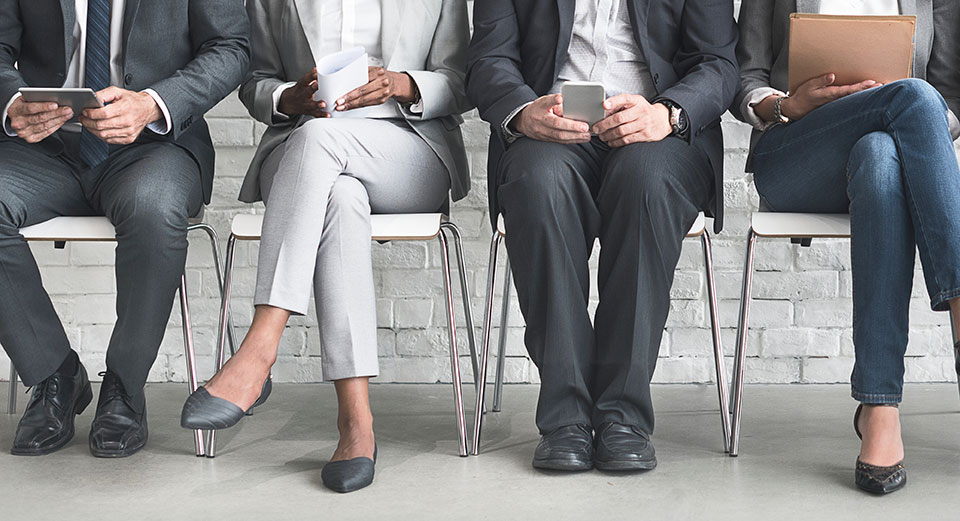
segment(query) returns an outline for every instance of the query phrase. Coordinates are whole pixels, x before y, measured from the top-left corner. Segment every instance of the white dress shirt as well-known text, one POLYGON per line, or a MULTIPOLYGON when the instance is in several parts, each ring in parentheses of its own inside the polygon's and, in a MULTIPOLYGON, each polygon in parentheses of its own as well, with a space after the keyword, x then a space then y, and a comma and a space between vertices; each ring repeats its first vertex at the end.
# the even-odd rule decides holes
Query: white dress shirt
MULTIPOLYGON (((368 55, 368 65, 372 67, 385 67, 382 55, 382 0, 312 0, 319 3, 323 26, 320 48, 313 51, 319 53, 313 57, 318 60, 327 55, 356 47, 363 47, 368 55)), ((374 118, 378 119, 403 118, 402 112, 397 100, 391 99, 383 104, 343 112, 343 117, 374 118)), ((283 121, 291 118, 279 111, 280 95, 289 88, 295 85, 294 81, 279 86, 273 93, 274 109, 274 121, 283 121)), ((409 109, 415 113, 422 113, 422 104, 416 104, 409 109)))
MULTIPOLYGON (((559 93, 566 81, 587 81, 603 83, 607 97, 625 93, 642 95, 651 101, 657 92, 648 65, 636 40, 627 5, 627 0, 576 0, 573 29, 566 60, 550 93, 559 93)), ((518 107, 508 115, 501 127, 508 140, 519 138, 519 134, 511 130, 508 125, 529 103, 518 107)))
MULTIPOLYGON (((68 64, 66 79, 62 87, 67 88, 79 88, 84 86, 86 47, 86 29, 88 0, 75 0, 76 19, 73 32, 73 53, 68 64)), ((113 86, 123 87, 123 25, 125 6, 125 0, 112 0, 110 31, 110 81, 113 86)), ((144 92, 148 93, 157 103, 165 119, 148 124, 147 129, 162 135, 168 133, 172 127, 171 117, 165 103, 153 89, 145 89, 144 92)), ((10 106, 21 95, 17 93, 8 101, 2 113, 5 133, 12 138, 17 133, 11 128, 7 113, 10 106)), ((64 126, 64 130, 73 131, 80 131, 80 123, 71 123, 64 126)))
MULTIPOLYGON (((821 0, 820 14, 839 15, 900 15, 900 10, 898 0, 821 0)), ((762 131, 778 123, 765 121, 756 114, 754 106, 769 96, 774 95, 786 96, 785 92, 769 87, 752 90, 744 99, 741 106, 741 112, 746 120, 755 128, 762 131)))

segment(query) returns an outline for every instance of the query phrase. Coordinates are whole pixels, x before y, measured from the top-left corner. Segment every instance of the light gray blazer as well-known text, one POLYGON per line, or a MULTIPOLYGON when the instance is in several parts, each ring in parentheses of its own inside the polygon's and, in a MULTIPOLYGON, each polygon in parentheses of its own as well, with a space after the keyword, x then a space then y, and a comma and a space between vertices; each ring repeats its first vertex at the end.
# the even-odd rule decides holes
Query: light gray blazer
MULTIPOLYGON (((450 173, 453 200, 465 197, 470 187, 468 163, 460 130, 462 113, 472 108, 464 93, 465 57, 469 36, 466 0, 382 0, 382 58, 388 70, 406 72, 412 76, 421 92, 424 113, 418 115, 403 109, 404 119, 438 155, 450 173)), ((313 51, 319 49, 323 22, 320 18, 320 3, 312 0, 247 0, 247 9, 251 24, 251 67, 239 91, 240 99, 254 118, 268 125, 242 185, 239 199, 247 203, 261 200, 259 177, 262 163, 277 146, 284 142, 291 132, 310 118, 306 116, 280 122, 273 122, 273 92, 281 84, 297 80, 312 69, 319 58, 313 51)))
MULTIPOLYGON (((748 94, 757 88, 770 87, 783 91, 788 89, 788 47, 789 15, 794 12, 807 13, 819 13, 820 0, 742 0, 738 23, 740 30, 740 39, 737 49, 737 55, 740 66, 742 87, 730 111, 742 121, 743 103, 748 94)), ((951 110, 951 130, 955 139, 960 133, 956 114, 960 114, 960 0, 900 0, 901 14, 917 16, 917 27, 915 36, 914 77, 927 80, 944 96, 951 110)), ((755 130, 751 140, 751 152, 761 132, 755 130)))

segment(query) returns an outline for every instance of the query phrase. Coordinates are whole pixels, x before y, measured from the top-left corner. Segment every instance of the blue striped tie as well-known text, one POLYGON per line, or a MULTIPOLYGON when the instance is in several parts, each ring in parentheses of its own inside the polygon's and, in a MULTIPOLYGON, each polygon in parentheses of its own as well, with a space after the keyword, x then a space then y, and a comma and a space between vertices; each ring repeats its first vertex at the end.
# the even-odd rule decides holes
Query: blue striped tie
MULTIPOLYGON (((110 86, 110 38, 111 0, 89 0, 88 5, 86 33, 85 76, 85 86, 97 92, 110 86)), ((104 161, 109 156, 109 145, 83 128, 81 135, 80 150, 80 157, 89 167, 94 168, 104 161)))

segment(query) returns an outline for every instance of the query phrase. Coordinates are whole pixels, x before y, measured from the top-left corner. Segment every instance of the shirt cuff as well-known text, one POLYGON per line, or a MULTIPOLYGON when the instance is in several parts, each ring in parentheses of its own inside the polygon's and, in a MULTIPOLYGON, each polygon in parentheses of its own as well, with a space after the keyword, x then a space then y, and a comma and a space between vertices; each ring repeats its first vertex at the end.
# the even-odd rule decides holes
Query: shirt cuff
POLYGON ((143 90, 155 100, 163 115, 163 121, 159 120, 149 123, 146 128, 159 135, 166 135, 172 130, 172 121, 170 113, 166 105, 158 93, 152 89, 148 89, 143 90))
POLYGON ((740 111, 748 123, 756 129, 760 131, 765 131, 779 122, 768 122, 763 120, 754 110, 754 106, 769 96, 774 95, 786 96, 786 93, 770 87, 762 87, 753 90, 746 94, 740 106, 740 111))
POLYGON ((272 95, 273 107, 272 116, 274 122, 278 122, 287 121, 291 119, 288 115, 284 114, 279 111, 279 105, 281 94, 288 89, 296 85, 296 82, 289 82, 280 85, 273 91, 272 95))
POLYGON ((3 110, 2 115, 0 115, 0 121, 2 121, 3 129, 6 135, 10 137, 17 137, 17 132, 11 127, 11 123, 8 117, 8 111, 11 106, 21 95, 18 91, 9 101, 6 105, 3 110))
POLYGON ((525 108, 534 102, 528 102, 518 107, 509 113, 502 123, 501 128, 504 137, 508 144, 513 142, 522 137, 524 137, 523 134, 516 132, 510 129, 509 125, 516 116, 525 108))

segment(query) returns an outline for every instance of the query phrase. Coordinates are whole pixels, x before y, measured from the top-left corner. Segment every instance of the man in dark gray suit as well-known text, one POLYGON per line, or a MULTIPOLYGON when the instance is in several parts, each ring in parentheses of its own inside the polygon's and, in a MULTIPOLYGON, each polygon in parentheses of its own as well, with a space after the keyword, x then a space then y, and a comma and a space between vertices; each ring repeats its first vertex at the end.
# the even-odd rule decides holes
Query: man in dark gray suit
POLYGON ((185 263, 187 219, 200 213, 212 189, 214 149, 202 115, 238 85, 249 63, 248 22, 241 0, 169 0, 162 2, 131 0, 0 0, 0 105, 3 128, 0 141, 0 341, 33 394, 17 430, 11 452, 22 455, 42 455, 61 449, 74 435, 74 419, 93 399, 87 374, 71 346, 41 280, 37 264, 18 229, 62 215, 106 215, 116 227, 117 322, 107 350, 103 383, 89 439, 91 452, 98 457, 125 457, 137 452, 148 440, 143 388, 158 351, 185 263), (90 87, 107 106, 77 114, 54 103, 27 103, 18 90, 25 87, 90 87))
POLYGON ((506 238, 521 307, 527 324, 525 343, 542 379, 536 422, 543 437, 534 454, 534 467, 563 470, 644 470, 657 465, 649 438, 655 425, 649 389, 670 304, 670 289, 683 238, 701 210, 712 211, 718 231, 722 222, 722 138, 719 119, 739 89, 735 52, 737 34, 730 0, 486 0, 475 3, 475 30, 468 57, 467 92, 492 130, 488 173, 492 219, 502 212, 508 232, 506 238), (566 80, 604 83, 607 118, 593 126, 563 117, 560 89, 566 80), (600 301, 593 325, 588 312, 589 278, 588 260, 596 237, 602 244, 598 278, 600 301))

